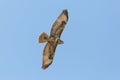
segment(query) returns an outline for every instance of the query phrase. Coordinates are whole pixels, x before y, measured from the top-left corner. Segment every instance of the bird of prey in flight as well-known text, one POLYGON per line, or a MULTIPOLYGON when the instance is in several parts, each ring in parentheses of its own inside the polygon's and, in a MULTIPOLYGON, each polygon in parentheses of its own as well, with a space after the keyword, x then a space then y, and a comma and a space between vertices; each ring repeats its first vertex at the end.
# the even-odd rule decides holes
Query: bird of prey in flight
POLYGON ((50 32, 50 36, 48 36, 45 32, 41 33, 41 35, 39 37, 38 42, 41 43, 47 42, 45 46, 43 51, 42 64, 42 68, 45 69, 48 67, 49 67, 50 64, 52 64, 55 53, 56 48, 58 44, 63 44, 64 43, 60 38, 61 34, 63 31, 66 24, 68 20, 68 12, 66 9, 62 11, 62 12, 58 17, 52 26, 52 28, 50 32))

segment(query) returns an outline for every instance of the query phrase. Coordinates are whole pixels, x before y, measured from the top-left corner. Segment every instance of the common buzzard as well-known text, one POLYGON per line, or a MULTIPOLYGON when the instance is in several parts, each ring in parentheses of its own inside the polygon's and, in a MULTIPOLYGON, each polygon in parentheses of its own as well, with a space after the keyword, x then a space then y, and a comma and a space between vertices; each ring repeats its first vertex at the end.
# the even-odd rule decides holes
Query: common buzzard
POLYGON ((68 12, 65 8, 65 11, 64 9, 60 15, 59 15, 57 19, 52 26, 51 33, 50 31, 50 36, 48 36, 44 31, 39 37, 38 42, 40 43, 47 42, 44 48, 42 60, 42 68, 45 69, 53 62, 53 60, 55 53, 56 48, 58 44, 62 44, 65 43, 61 40, 60 39, 61 34, 64 29, 65 26, 68 20, 68 12))

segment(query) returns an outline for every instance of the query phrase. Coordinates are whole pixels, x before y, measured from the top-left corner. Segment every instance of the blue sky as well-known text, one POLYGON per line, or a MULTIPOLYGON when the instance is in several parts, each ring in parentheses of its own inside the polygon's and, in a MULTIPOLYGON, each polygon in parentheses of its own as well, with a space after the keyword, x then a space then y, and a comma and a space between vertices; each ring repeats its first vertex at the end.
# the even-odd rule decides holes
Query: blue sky
POLYGON ((120 4, 120 0, 76 0, 78 1, 72 0, 51 0, 53 1, 47 0, 0 0, 0 57, 0 80, 59 80, 57 79, 64 80, 120 80, 120 4), (53 64, 49 68, 45 70, 41 70, 42 55, 43 49, 45 44, 38 44, 37 40, 40 33, 45 32, 49 34, 51 26, 57 17, 63 9, 68 9, 69 15, 69 20, 66 26, 61 38, 64 42, 64 44, 57 47, 56 53, 53 64))

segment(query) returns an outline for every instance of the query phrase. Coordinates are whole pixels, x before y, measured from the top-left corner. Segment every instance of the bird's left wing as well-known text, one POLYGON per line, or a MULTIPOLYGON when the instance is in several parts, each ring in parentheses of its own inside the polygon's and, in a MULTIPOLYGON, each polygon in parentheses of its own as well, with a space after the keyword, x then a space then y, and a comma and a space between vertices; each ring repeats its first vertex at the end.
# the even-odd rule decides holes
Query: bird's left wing
POLYGON ((43 52, 42 63, 42 68, 45 69, 48 67, 50 66, 48 65, 51 65, 53 61, 54 56, 57 45, 57 43, 53 42, 54 43, 50 42, 46 42, 48 43, 46 44, 43 52))

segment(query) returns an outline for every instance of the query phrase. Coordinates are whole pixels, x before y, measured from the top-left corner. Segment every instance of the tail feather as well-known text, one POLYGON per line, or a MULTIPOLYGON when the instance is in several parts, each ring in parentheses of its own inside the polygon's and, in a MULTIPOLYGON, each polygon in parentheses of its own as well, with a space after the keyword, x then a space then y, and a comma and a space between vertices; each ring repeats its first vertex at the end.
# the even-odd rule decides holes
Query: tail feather
POLYGON ((39 37, 38 41, 39 43, 43 43, 48 41, 49 37, 44 31, 39 37))

